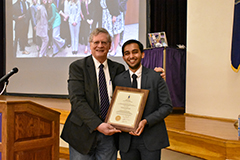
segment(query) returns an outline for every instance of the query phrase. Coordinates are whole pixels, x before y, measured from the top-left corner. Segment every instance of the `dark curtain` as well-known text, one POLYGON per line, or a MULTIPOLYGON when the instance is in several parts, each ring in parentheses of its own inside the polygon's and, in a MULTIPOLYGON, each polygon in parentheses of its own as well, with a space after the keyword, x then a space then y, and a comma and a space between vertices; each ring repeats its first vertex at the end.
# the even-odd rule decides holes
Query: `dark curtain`
MULTIPOLYGON (((173 106, 176 107, 184 107, 185 105, 185 90, 186 60, 185 62, 186 58, 185 50, 167 47, 166 50, 166 73, 166 82, 168 86, 173 106)), ((148 49, 144 50, 145 56, 142 60, 142 65, 148 68, 154 69, 156 67, 163 67, 163 53, 164 48, 162 47, 160 48, 156 48, 148 49)))
POLYGON ((149 25, 150 29, 147 30, 151 32, 151 33, 165 31, 167 37, 168 45, 175 48, 178 47, 175 45, 180 44, 182 44, 186 46, 186 33, 187 13, 187 0, 149 0, 146 2, 150 3, 150 12, 149 10, 150 16, 150 20, 149 25))
MULTIPOLYGON (((186 47, 187 13, 187 0, 147 0, 148 4, 147 5, 147 10, 149 15, 147 21, 148 26, 147 31, 151 33, 165 31, 169 47, 166 48, 166 81, 168 85, 173 104, 174 107, 185 107, 185 81, 186 73, 185 75, 186 69, 186 50, 176 49, 178 44, 185 45, 186 47)), ((145 66, 149 68, 153 68, 157 66, 162 66, 162 50, 164 49, 158 48, 153 49, 145 50, 145 57, 142 62, 145 66)), ((148 42, 148 48, 150 45, 148 42)))
MULTIPOLYGON (((0 78, 4 75, 5 71, 5 2, 6 1, 2 0, 0 2, 0 78)), ((0 84, 0 92, 2 91, 3 85, 4 84, 0 84)))

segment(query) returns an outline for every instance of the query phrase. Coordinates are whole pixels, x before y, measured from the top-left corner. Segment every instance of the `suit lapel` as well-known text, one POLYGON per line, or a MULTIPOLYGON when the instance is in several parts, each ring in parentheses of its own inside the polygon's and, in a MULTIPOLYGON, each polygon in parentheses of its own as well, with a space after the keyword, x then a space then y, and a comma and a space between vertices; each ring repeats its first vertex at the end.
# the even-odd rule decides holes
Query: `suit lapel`
POLYGON ((88 78, 91 88, 93 88, 94 95, 96 95, 93 97, 96 97, 96 101, 98 102, 97 104, 99 104, 99 96, 98 92, 99 91, 94 88, 98 88, 97 83, 97 79, 96 75, 95 66, 93 61, 92 56, 89 56, 86 61, 86 67, 87 71, 89 74, 89 78, 88 78))
POLYGON ((116 74, 116 67, 112 61, 108 59, 107 60, 109 70, 110 78, 111 81, 115 78, 116 74))
POLYGON ((122 78, 123 78, 123 83, 125 87, 132 87, 131 83, 130 72, 129 74, 129 69, 125 71, 122 78))
POLYGON ((142 74, 141 85, 141 89, 145 89, 147 87, 148 73, 147 67, 146 69, 143 65, 142 68, 142 74))

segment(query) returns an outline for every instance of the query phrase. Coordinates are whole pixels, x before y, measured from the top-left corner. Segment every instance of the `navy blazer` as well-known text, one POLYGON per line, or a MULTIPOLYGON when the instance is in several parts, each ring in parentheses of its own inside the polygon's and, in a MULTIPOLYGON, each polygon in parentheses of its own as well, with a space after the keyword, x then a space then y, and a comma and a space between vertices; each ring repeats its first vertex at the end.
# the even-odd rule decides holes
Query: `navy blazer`
MULTIPOLYGON (((68 86, 69 96, 71 104, 71 111, 65 123, 61 136, 62 139, 69 143, 74 149, 83 154, 87 154, 91 148, 95 140, 96 134, 97 132, 94 130, 103 122, 100 118, 99 103, 99 97, 95 67, 92 56, 88 56, 88 57, 78 60, 74 62, 70 65, 69 72, 68 86)), ((125 71, 125 67, 121 63, 114 62, 108 59, 107 61, 111 80, 115 79, 115 76, 125 71)))
MULTIPOLYGON (((148 97, 143 114, 142 119, 146 119, 148 123, 145 127, 143 132, 141 135, 143 138, 144 143, 147 149, 151 151, 158 150, 169 146, 169 142, 166 128, 164 118, 168 116, 172 111, 172 104, 168 88, 165 82, 159 73, 155 72, 154 70, 143 67, 142 70, 141 85, 141 89, 146 89, 150 91, 148 97)), ((115 77, 114 81, 114 86, 118 86, 131 87, 131 81, 130 77, 129 70, 128 70, 115 77)), ((131 141, 131 134, 124 132, 119 134, 119 149, 124 152, 127 152, 129 149, 131 141)))

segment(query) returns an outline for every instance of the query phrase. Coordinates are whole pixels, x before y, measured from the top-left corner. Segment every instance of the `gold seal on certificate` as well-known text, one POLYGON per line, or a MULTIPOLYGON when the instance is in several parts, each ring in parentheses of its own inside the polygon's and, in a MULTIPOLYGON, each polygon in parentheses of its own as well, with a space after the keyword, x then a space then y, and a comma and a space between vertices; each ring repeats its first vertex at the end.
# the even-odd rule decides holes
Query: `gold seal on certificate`
POLYGON ((136 130, 138 126, 138 124, 141 120, 142 116, 145 106, 149 92, 149 90, 140 89, 124 87, 117 86, 115 89, 109 109, 106 117, 105 122, 109 123, 118 129, 119 129, 125 132, 128 132, 136 130))
POLYGON ((119 116, 116 116, 115 120, 116 118, 116 121, 120 121, 121 120, 121 116, 117 115, 119 116))

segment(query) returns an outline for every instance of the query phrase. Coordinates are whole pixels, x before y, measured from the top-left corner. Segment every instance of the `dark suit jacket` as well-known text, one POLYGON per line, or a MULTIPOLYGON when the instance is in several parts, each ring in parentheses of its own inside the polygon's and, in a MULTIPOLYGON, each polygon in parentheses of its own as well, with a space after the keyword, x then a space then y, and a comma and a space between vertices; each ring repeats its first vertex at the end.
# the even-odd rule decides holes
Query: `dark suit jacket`
POLYGON ((114 16, 118 17, 116 16, 120 15, 119 7, 119 3, 118 0, 106 0, 106 4, 110 14, 113 16, 114 16))
MULTIPOLYGON (((69 77, 68 84, 69 96, 71 104, 71 111, 65 123, 61 136, 62 139, 69 143, 74 149, 83 154, 87 154, 91 148, 95 141, 95 138, 97 131, 94 130, 103 122, 100 118, 99 103, 99 97, 95 67, 92 56, 87 57, 76 61, 71 64, 69 70, 69 77)), ((108 59, 108 64, 110 77, 112 81, 118 73, 119 74, 124 71, 125 71, 125 67, 121 64, 112 61, 108 59)))
MULTIPOLYGON (((172 105, 169 92, 167 86, 165 82, 160 75, 160 74, 150 69, 143 67, 142 70, 141 89, 145 89, 149 90, 149 93, 142 119, 146 119, 148 123, 145 127, 143 132, 141 135, 143 138, 144 143, 147 149, 151 151, 158 150, 169 146, 169 142, 166 128, 164 118, 168 116, 172 111, 172 105)), ((129 69, 117 76, 114 80, 114 86, 118 86, 131 87, 131 82, 130 78, 129 69)), ((131 138, 131 134, 122 132, 119 137, 119 149, 124 152, 127 152, 130 146, 131 138)))
MULTIPOLYGON (((13 19, 15 22, 15 26, 14 28, 16 31, 20 31, 20 33, 22 29, 27 27, 29 27, 25 25, 29 25, 29 21, 31 17, 30 4, 31 3, 27 2, 28 6, 28 10, 27 7, 24 13, 21 13, 21 10, 20 1, 17 1, 17 2, 13 4, 13 19), (23 15, 24 14, 25 16, 26 17, 20 20, 18 20, 18 17, 23 15)), ((25 5, 24 2, 23 5, 25 5)))

